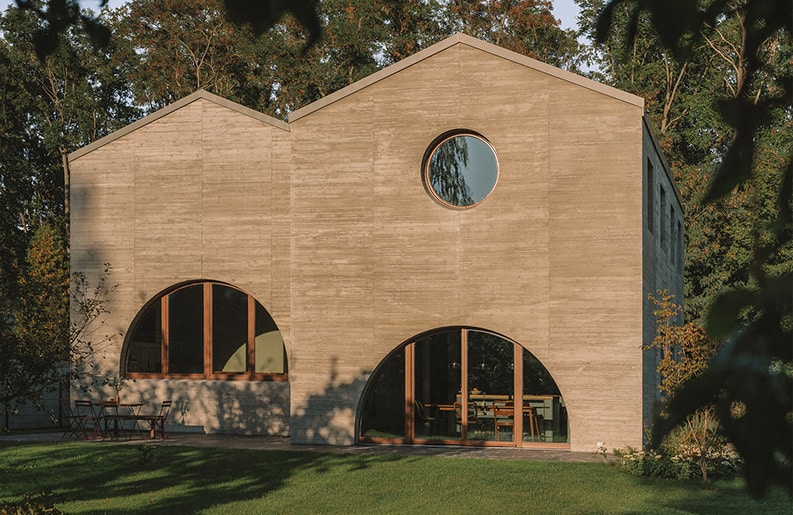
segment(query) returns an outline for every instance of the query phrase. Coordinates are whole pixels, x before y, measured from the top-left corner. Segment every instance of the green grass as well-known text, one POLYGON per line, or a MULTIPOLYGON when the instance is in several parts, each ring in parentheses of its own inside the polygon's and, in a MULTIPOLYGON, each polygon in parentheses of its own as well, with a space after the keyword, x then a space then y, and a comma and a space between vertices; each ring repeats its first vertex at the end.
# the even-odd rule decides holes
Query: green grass
POLYGON ((499 513, 791 513, 792 503, 780 490, 761 502, 752 499, 745 492, 740 481, 718 482, 706 488, 699 482, 678 482, 637 478, 621 472, 604 463, 559 463, 462 458, 324 453, 196 448, 171 446, 149 447, 148 463, 144 463, 142 445, 110 445, 80 442, 56 443, 0 443, 0 501, 17 501, 24 492, 35 494, 50 491, 55 507, 68 513, 230 513, 499 513))

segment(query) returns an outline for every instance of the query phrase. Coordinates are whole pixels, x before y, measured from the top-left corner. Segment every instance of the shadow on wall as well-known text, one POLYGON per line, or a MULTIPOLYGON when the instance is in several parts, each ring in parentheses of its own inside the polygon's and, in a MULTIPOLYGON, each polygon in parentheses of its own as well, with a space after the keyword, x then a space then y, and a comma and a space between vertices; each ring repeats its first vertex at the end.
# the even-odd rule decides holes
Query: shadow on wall
POLYGON ((308 396, 306 401, 294 409, 290 422, 292 443, 301 444, 352 445, 355 441, 355 432, 356 414, 361 396, 371 372, 367 370, 361 372, 353 379, 347 382, 339 378, 338 358, 331 357, 329 381, 322 391, 308 396))
MULTIPOLYGON (((142 413, 155 412, 163 400, 173 400, 166 430, 173 432, 198 432, 232 434, 291 436, 292 443, 309 444, 352 445, 358 404, 370 373, 365 370, 349 381, 340 380, 337 358, 331 360, 328 382, 320 392, 312 394, 290 415, 290 384, 285 382, 210 381, 138 379, 121 392, 121 402, 143 403, 142 413)), ((109 392, 101 392, 102 398, 110 398, 109 392)))
MULTIPOLYGON (((162 401, 169 400, 173 402, 166 427, 169 432, 189 432, 287 436, 289 432, 289 383, 280 383, 236 381, 209 381, 137 379, 121 392, 120 399, 122 403, 142 403, 141 413, 153 413, 157 411, 162 401)), ((103 392, 101 399, 110 397, 103 392)))

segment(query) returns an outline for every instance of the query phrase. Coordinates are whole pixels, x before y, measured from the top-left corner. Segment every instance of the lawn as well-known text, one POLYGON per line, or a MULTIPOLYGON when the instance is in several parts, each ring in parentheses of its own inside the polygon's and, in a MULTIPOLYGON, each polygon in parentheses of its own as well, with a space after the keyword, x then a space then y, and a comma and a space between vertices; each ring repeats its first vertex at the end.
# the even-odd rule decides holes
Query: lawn
POLYGON ((792 513, 793 505, 780 490, 761 502, 751 499, 743 490, 740 481, 717 482, 706 489, 700 482, 682 482, 644 479, 630 476, 604 463, 559 463, 461 458, 325 453, 196 448, 172 446, 112 445, 80 442, 58 443, 4 443, 0 443, 0 502, 20 500, 23 492, 34 494, 49 492, 55 507, 68 513, 232 513, 555 513, 792 513))

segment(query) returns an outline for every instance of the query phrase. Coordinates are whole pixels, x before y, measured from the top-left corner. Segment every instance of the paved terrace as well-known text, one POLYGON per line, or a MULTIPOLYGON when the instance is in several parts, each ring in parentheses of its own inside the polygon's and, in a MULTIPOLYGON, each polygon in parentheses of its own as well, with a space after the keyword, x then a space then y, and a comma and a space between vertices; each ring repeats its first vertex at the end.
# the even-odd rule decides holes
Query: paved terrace
MULTIPOLYGON (((446 446, 420 445, 368 445, 346 446, 292 445, 289 438, 264 436, 244 436, 232 435, 172 433, 163 440, 100 440, 89 443, 97 445, 139 445, 144 443, 153 445, 248 449, 322 452, 370 455, 439 456, 457 458, 461 457, 470 458, 561 462, 604 462, 603 456, 595 452, 589 453, 575 452, 553 449, 545 450, 493 447, 446 446)), ((0 442, 73 441, 61 437, 60 432, 29 433, 6 435, 0 435, 0 442)))

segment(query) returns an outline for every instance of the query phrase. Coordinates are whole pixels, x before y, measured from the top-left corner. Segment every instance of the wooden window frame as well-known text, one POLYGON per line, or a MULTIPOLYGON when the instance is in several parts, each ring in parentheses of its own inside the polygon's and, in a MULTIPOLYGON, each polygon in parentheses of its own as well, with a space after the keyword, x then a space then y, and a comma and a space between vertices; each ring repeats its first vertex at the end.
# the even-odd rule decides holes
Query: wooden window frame
MULTIPOLYGON (((404 437, 385 438, 381 437, 366 437, 361 434, 359 426, 357 441, 378 444, 392 444, 425 445, 432 444, 495 447, 531 447, 536 448, 570 450, 570 442, 528 442, 523 440, 523 416, 513 418, 512 441, 468 440, 468 409, 461 410, 462 429, 459 438, 451 438, 440 440, 433 440, 417 437, 415 419, 415 346, 418 340, 412 340, 404 345, 404 395, 405 399, 404 414, 404 437)), ((485 330, 465 327, 450 328, 446 330, 459 330, 461 334, 461 371, 460 382, 467 387, 460 389, 461 403, 465 407, 468 402, 468 389, 469 332, 474 331, 495 334, 485 330)), ((512 344, 513 354, 513 395, 523 396, 523 356, 524 348, 516 342, 503 338, 512 344)), ((366 390, 363 395, 367 395, 366 390)))
POLYGON ((256 301, 253 296, 235 287, 225 283, 214 281, 202 281, 182 285, 163 294, 154 302, 160 302, 161 317, 160 328, 162 337, 161 352, 161 373, 141 372, 127 372, 125 363, 125 377, 132 379, 163 379, 196 380, 253 381, 272 382, 288 382, 288 372, 280 373, 255 373, 255 338, 256 326, 255 322, 256 301), (203 374, 169 373, 169 301, 170 296, 181 289, 194 286, 199 284, 203 287, 203 312, 202 316, 203 330, 203 374), (212 326, 212 289, 215 284, 242 292, 247 298, 247 332, 246 355, 246 372, 216 372, 212 370, 213 343, 212 326))

